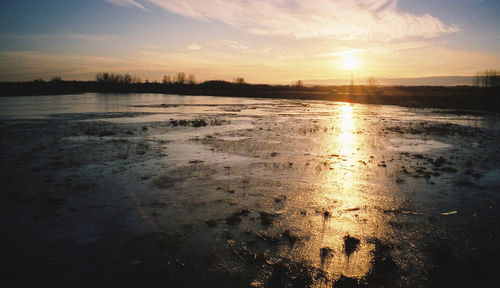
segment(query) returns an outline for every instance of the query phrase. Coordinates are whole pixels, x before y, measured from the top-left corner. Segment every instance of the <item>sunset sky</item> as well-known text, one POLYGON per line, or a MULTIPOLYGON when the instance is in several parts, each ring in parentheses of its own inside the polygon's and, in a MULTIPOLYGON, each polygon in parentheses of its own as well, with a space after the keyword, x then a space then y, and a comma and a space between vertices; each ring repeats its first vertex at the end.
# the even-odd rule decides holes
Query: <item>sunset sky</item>
POLYGON ((500 1, 476 0, 353 0, 270 0, 266 1, 248 0, 55 0, 47 1, 25 0, 2 0, 0 6, 0 81, 32 80, 36 78, 49 79, 57 75, 66 80, 92 80, 97 72, 128 73, 152 80, 160 80, 165 75, 180 71, 196 75, 197 80, 220 79, 229 80, 240 76, 253 83, 289 83, 296 80, 346 78, 352 73, 357 77, 414 77, 451 75, 466 76, 487 68, 500 69, 500 1))

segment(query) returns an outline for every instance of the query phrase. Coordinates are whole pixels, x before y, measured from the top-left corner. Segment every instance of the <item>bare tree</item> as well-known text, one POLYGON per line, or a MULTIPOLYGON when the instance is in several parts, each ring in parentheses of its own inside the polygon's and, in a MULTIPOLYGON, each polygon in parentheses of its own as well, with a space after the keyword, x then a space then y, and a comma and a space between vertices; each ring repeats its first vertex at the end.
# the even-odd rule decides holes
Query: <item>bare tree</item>
POLYGON ((119 83, 123 83, 123 76, 120 74, 111 74, 112 81, 110 82, 119 83))
POLYGON ((104 78, 103 73, 97 73, 95 77, 95 80, 98 82, 104 82, 104 78))
POLYGON ((176 74, 176 78, 175 83, 180 84, 184 84, 186 81, 186 76, 184 72, 179 72, 176 74))
POLYGON ((379 85, 379 83, 377 79, 371 76, 367 79, 367 80, 369 88, 373 93, 378 94, 382 94, 383 92, 379 85))
POLYGON ((105 82, 109 82, 110 78, 110 77, 109 73, 103 73, 102 76, 102 81, 105 82))
POLYGON ((367 81, 368 81, 368 84, 371 89, 372 87, 372 89, 377 87, 378 86, 378 82, 374 77, 370 76, 367 81))
POLYGON ((188 84, 196 84, 196 80, 194 75, 193 74, 189 74, 188 79, 188 84))
POLYGON ((243 77, 237 77, 233 79, 233 83, 238 84, 245 84, 245 81, 243 77))
POLYGON ((495 70, 493 69, 489 69, 491 70, 486 70, 481 72, 477 72, 474 78, 473 79, 473 85, 482 87, 487 88, 489 88, 500 87, 500 71, 495 70))
POLYGON ((303 87, 303 83, 302 80, 299 80, 295 82, 294 81, 293 86, 299 87, 303 87))
POLYGON ((165 84, 171 84, 172 82, 170 75, 165 75, 163 78, 162 83, 165 84))
POLYGON ((123 77, 123 83, 128 84, 130 84, 132 81, 132 76, 131 78, 130 74, 126 73, 123 77))

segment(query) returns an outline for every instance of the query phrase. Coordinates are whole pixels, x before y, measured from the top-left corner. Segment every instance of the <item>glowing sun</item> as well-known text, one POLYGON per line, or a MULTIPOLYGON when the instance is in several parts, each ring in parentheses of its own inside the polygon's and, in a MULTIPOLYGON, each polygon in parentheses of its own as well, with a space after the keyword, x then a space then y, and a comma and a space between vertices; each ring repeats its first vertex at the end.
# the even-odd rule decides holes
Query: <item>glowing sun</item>
POLYGON ((356 69, 359 65, 359 62, 355 55, 349 54, 345 54, 340 60, 340 65, 343 69, 348 70, 352 70, 356 69))

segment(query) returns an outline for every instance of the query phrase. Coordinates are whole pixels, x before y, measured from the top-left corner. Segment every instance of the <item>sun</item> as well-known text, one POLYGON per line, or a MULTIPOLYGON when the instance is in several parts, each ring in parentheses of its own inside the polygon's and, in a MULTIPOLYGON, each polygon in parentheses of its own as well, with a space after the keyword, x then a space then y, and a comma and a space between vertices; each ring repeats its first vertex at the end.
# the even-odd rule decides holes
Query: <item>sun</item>
POLYGON ((350 71, 355 69, 359 66, 359 62, 355 55, 349 54, 345 54, 340 60, 340 65, 343 69, 347 70, 351 70, 350 71))

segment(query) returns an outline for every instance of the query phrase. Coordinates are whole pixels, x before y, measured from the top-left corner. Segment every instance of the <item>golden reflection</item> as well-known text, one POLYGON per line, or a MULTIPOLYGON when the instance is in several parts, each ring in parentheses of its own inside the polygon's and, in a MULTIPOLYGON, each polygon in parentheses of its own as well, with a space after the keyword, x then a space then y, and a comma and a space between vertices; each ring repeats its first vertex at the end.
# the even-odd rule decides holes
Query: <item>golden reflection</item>
POLYGON ((370 272, 374 246, 367 240, 377 235, 377 217, 369 205, 373 206, 373 201, 364 191, 369 185, 366 175, 371 170, 367 165, 370 153, 367 148, 362 131, 364 123, 360 116, 360 108, 347 103, 336 105, 337 112, 333 117, 331 123, 331 132, 324 138, 320 149, 328 168, 317 174, 319 187, 316 202, 323 209, 327 210, 330 216, 326 217, 324 213, 316 216, 316 224, 320 231, 317 237, 308 243, 312 258, 317 257, 317 251, 324 247, 329 247, 335 251, 335 256, 330 259, 322 259, 319 266, 336 280, 342 275, 349 277, 358 278, 365 276, 370 272), (345 238, 346 234, 359 239, 360 243, 355 252, 349 255, 345 251, 345 238))
POLYGON ((343 162, 341 166, 343 168, 344 176, 346 176, 338 180, 344 180, 345 184, 351 183, 351 181, 345 181, 352 175, 352 171, 354 166, 354 159, 356 147, 357 145, 354 133, 355 133, 356 124, 353 118, 353 113, 351 104, 346 103, 346 104, 340 107, 339 135, 335 137, 337 137, 336 141, 338 146, 339 154, 341 155, 343 162))
POLYGON ((334 134, 330 140, 334 144, 331 148, 335 155, 339 155, 339 160, 334 167, 334 172, 330 175, 329 180, 330 184, 334 184, 338 186, 340 195, 335 196, 342 196, 343 205, 347 210, 362 204, 358 193, 357 188, 360 178, 358 166, 360 157, 360 136, 356 133, 358 128, 359 123, 354 119, 352 103, 344 103, 339 109, 338 133, 334 134))
MULTIPOLYGON (((331 140, 334 144, 333 148, 341 158, 337 165, 334 166, 334 173, 330 174, 329 182, 338 188, 333 191, 337 200, 341 207, 342 211, 349 211, 339 215, 338 219, 332 219, 340 230, 341 235, 352 235, 350 236, 361 238, 364 228, 360 221, 358 212, 366 205, 365 200, 360 194, 361 174, 360 164, 361 152, 361 137, 357 132, 361 125, 353 111, 353 107, 351 103, 346 103, 339 107, 339 127, 337 135, 333 135, 331 140)), ((334 258, 332 265, 337 272, 338 276, 343 275, 350 277, 361 277, 367 274, 371 267, 370 262, 372 257, 371 253, 372 247, 363 242, 352 255, 348 256, 343 253, 338 254, 343 256, 334 258)), ((343 238, 337 236, 330 240, 337 242, 337 246, 341 249, 343 248, 343 238)))
POLYGON ((352 107, 350 103, 346 103, 340 107, 340 135, 338 135, 338 140, 339 138, 341 145, 342 143, 341 149, 350 151, 352 147, 354 139, 352 133, 355 127, 355 124, 353 118, 353 114, 352 107))

